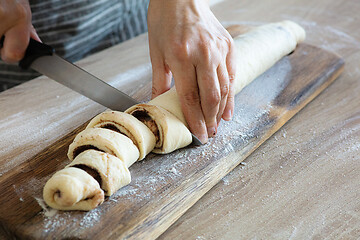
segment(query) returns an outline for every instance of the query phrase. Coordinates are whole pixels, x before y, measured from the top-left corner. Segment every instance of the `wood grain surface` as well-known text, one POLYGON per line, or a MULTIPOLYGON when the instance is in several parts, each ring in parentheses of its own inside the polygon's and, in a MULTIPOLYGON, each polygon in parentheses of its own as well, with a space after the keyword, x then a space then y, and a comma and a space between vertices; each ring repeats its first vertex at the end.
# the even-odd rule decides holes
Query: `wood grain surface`
POLYGON ((250 85, 237 96, 234 120, 221 126, 221 133, 207 144, 200 147, 188 147, 167 155, 150 154, 144 161, 134 164, 130 169, 132 176, 132 182, 106 200, 101 206, 90 212, 58 212, 52 217, 46 217, 40 204, 42 189, 47 179, 57 170, 69 163, 66 156, 67 149, 74 137, 84 126, 79 127, 35 156, 2 175, 0 187, 0 207, 2 227, 11 236, 22 238, 45 239, 63 238, 102 239, 133 238, 137 239, 156 238, 163 232, 202 196, 284 124, 289 119, 331 83, 342 71, 344 62, 337 56, 315 47, 304 44, 299 46, 294 53, 284 58, 250 85))

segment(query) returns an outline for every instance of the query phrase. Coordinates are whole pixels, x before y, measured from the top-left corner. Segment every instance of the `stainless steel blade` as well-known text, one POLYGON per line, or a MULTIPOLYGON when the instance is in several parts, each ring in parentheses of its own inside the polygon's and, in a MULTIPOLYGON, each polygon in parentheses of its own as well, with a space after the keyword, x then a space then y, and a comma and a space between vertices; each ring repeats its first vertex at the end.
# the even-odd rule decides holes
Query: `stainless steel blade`
POLYGON ((124 111, 130 107, 138 103, 138 102, 122 92, 84 70, 60 57, 55 54, 51 56, 43 56, 38 58, 31 64, 31 68, 58 82, 108 108, 113 110, 124 111))

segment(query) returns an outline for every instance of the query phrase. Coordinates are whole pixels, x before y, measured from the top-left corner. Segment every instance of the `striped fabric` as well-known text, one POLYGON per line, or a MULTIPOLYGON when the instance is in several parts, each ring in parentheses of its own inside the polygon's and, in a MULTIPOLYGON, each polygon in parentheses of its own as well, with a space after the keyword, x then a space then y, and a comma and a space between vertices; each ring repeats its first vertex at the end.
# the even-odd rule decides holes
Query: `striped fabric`
MULTIPOLYGON (((57 53, 70 61, 76 61, 90 54, 106 48, 136 36, 147 31, 146 17, 148 4, 149 0, 30 0, 33 19, 33 24, 41 40, 45 43, 54 47, 57 53)), ((38 76, 37 72, 30 70, 25 71, 14 65, 10 65, 6 64, 0 60, 0 91, 7 89, 38 76)))

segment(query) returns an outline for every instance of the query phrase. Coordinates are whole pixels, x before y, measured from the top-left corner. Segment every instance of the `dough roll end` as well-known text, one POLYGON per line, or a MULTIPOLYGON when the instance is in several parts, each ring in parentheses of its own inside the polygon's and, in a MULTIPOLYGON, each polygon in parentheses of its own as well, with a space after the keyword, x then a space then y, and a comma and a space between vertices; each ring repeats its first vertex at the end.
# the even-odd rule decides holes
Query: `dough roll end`
POLYGON ((65 168, 55 173, 47 182, 43 190, 43 197, 45 202, 51 207, 55 209, 62 210, 80 210, 87 211, 95 208, 99 205, 104 201, 104 193, 95 179, 83 170, 72 167, 68 167, 70 168, 65 168))

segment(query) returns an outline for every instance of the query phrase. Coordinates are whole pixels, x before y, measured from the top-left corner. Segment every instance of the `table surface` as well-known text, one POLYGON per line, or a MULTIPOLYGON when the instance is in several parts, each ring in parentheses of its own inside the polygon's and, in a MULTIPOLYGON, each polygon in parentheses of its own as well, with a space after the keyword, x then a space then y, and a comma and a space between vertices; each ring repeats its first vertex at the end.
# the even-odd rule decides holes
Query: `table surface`
MULTIPOLYGON (((306 42, 336 53, 345 59, 345 72, 328 88, 296 115, 256 151, 205 195, 163 234, 159 239, 309 239, 337 238, 356 239, 360 236, 360 159, 359 154, 360 146, 360 30, 357 25, 360 7, 360 1, 327 0, 275 1, 228 0, 215 2, 212 8, 215 14, 224 25, 238 24, 257 25, 287 19, 295 21, 304 27, 307 32, 306 42)), ((46 147, 58 140, 105 108, 44 77, 41 77, 0 94, 0 177, 46 147)), ((146 34, 139 37, 89 57, 79 62, 80 66, 140 100, 148 100, 151 91, 136 93, 137 86, 148 84, 150 89, 151 68, 149 60, 146 34)))

